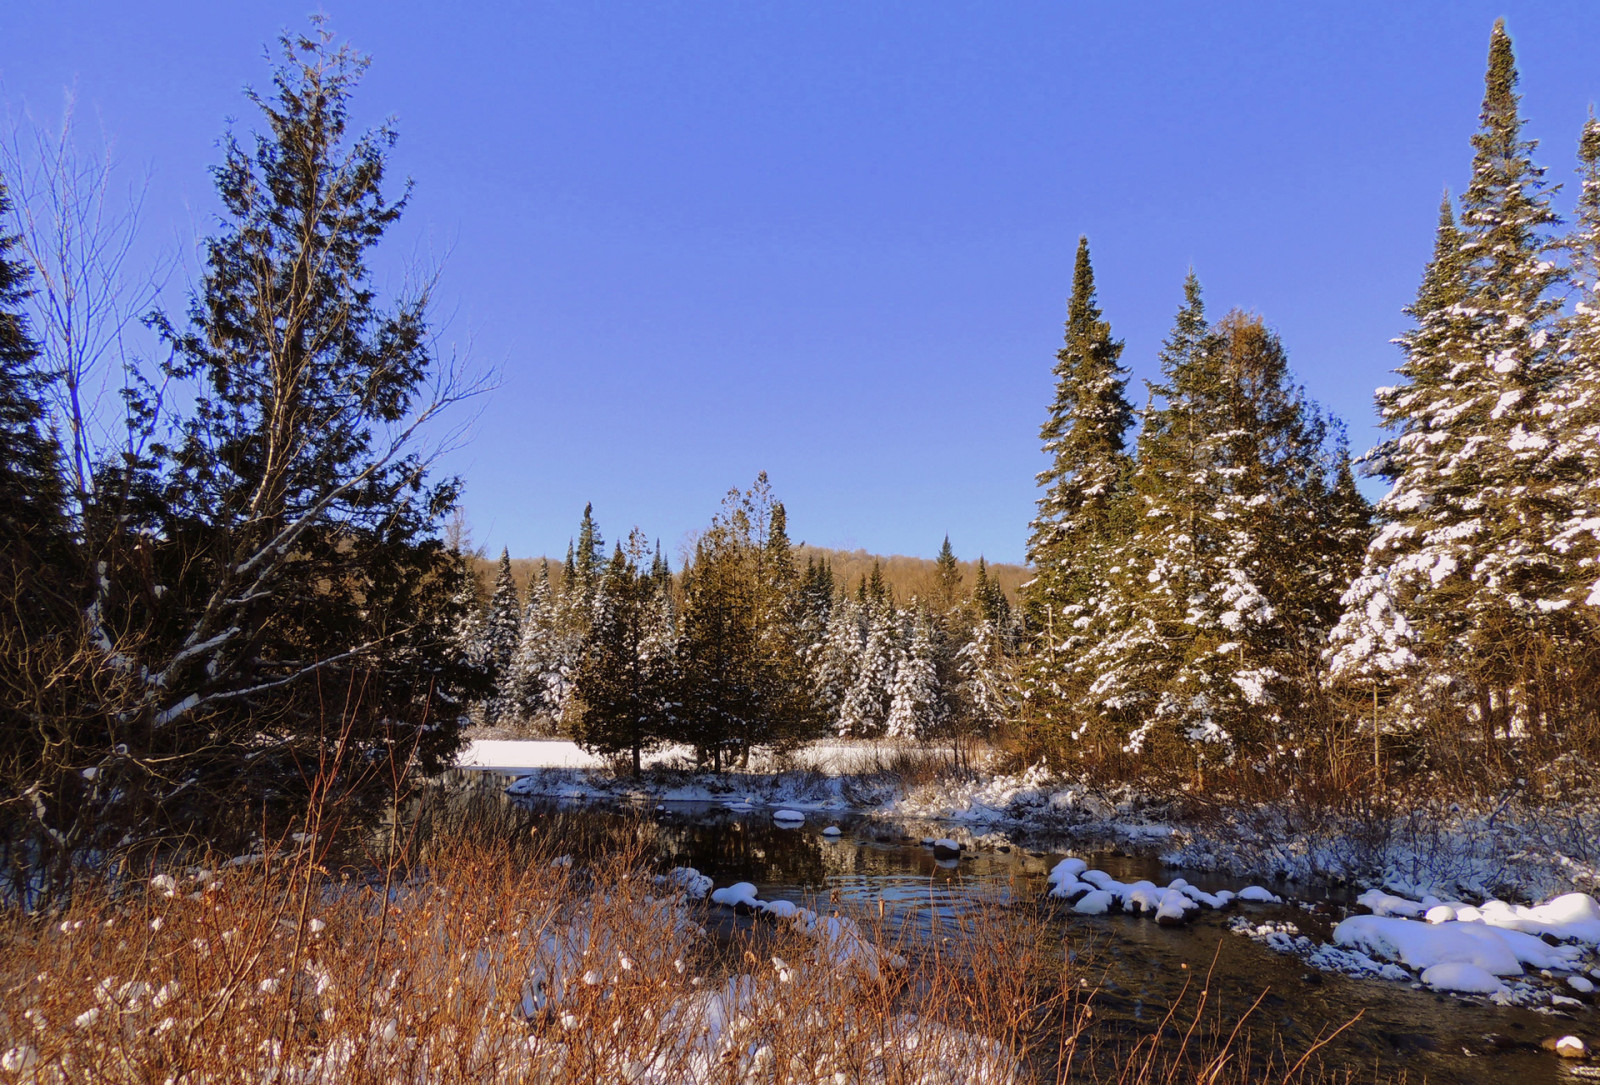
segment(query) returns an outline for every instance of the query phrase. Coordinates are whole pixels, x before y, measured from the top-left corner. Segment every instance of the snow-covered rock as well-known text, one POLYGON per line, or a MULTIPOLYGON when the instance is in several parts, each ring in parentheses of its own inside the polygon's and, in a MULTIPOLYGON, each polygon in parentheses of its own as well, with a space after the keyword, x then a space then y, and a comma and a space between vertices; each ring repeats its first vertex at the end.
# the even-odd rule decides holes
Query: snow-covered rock
POLYGON ((1073 907, 1076 913, 1088 915, 1099 915, 1107 913, 1115 900, 1111 893, 1102 889, 1096 889, 1087 893, 1076 902, 1073 907))
POLYGON ((1240 890, 1237 894, 1236 899, 1246 902, 1255 903, 1283 903, 1282 898, 1268 890, 1259 886, 1251 885, 1240 890))
POLYGON ((1335 945, 1359 949, 1377 958, 1398 961, 1415 970, 1425 970, 1438 964, 1451 963, 1469 964, 1496 976, 1521 975, 1523 965, 1499 932, 1477 924, 1455 922, 1434 924, 1400 918, 1373 915, 1350 917, 1339 924, 1332 933, 1335 945))
POLYGON ((1507 992, 1505 984, 1488 971, 1475 965, 1461 962, 1446 962, 1431 966, 1421 973, 1421 982, 1434 989, 1458 993, 1492 995, 1507 992))

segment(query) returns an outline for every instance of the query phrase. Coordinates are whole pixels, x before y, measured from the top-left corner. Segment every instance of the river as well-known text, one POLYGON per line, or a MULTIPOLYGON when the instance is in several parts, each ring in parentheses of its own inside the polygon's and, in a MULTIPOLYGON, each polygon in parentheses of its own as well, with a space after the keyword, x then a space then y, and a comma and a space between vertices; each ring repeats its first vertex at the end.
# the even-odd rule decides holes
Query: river
MULTIPOLYGON (((1292 902, 1284 905, 1239 905, 1225 912, 1204 912, 1185 926, 1170 929, 1131 915, 1079 916, 1064 906, 1052 908, 1050 924, 1080 962, 1081 974, 1100 986, 1094 1005, 1099 1028, 1135 1038, 1158 1030, 1169 1005, 1212 975, 1206 1022, 1231 1021, 1258 1001, 1247 1030, 1257 1051, 1278 1043, 1293 1056, 1358 1017, 1320 1052, 1329 1071, 1355 1070, 1355 1079, 1523 1085, 1600 1079, 1600 1067, 1572 1065, 1539 1048, 1540 1040, 1573 1032, 1594 1042, 1600 1015, 1589 1005, 1572 1018, 1438 994, 1403 983, 1322 973, 1227 929, 1233 915, 1289 920, 1314 939, 1324 942, 1350 902, 1344 894, 1321 886, 1271 886, 1292 902)), ((712 805, 675 804, 655 811, 609 806, 563 807, 564 816, 603 819, 654 818, 660 862, 694 867, 722 886, 741 880, 756 884, 762 899, 787 899, 812 907, 879 908, 926 933, 984 898, 1032 908, 1045 898, 1047 872, 1063 855, 1074 854, 1121 881, 1148 879, 1162 885, 1181 875, 1206 892, 1241 888, 1237 879, 1166 867, 1154 855, 1076 848, 1069 841, 1029 840, 1022 847, 970 849, 958 860, 939 860, 921 840, 946 834, 937 824, 883 823, 840 814, 811 815, 797 828, 779 827, 768 810, 736 812, 712 805), (838 837, 822 834, 829 824, 841 828, 838 837)), ((478 778, 485 795, 505 780, 487 772, 478 778)))

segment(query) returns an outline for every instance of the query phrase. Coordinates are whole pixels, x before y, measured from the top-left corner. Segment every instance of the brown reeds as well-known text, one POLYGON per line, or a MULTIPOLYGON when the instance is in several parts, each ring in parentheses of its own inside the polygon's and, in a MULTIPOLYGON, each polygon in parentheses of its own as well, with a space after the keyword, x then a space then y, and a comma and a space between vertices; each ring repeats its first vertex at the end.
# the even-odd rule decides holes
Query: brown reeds
MULTIPOLYGON (((645 862, 654 844, 650 824, 614 821, 602 832, 562 816, 483 816, 457 810, 418 831, 415 817, 391 825, 365 862, 348 846, 339 855, 313 829, 239 861, 120 873, 97 888, 83 888, 47 915, 10 910, 0 922, 0 1082, 753 1082, 1263 1081, 1239 1033, 1208 1044, 1096 1035, 1093 988, 1067 962, 1059 928, 1032 905, 985 903, 924 927, 881 914, 732 919, 724 909, 690 900, 645 862)), ((1301 1080, 1308 1069, 1279 1058, 1274 1080, 1301 1080)), ((1172 1015, 1198 1021, 1205 999, 1172 1015)))

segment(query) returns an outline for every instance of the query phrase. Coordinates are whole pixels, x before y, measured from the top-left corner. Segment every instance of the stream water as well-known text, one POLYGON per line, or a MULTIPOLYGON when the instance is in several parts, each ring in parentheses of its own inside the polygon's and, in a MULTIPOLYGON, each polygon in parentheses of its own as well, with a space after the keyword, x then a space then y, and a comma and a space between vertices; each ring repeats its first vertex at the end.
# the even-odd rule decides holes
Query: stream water
MULTIPOLYGON (((1228 1022, 1260 1000, 1249 1021, 1253 1047, 1261 1049, 1277 1042, 1294 1055, 1356 1018, 1320 1052, 1329 1070, 1354 1071, 1355 1079, 1520 1085, 1600 1079, 1600 1064, 1570 1064, 1539 1048, 1540 1040, 1569 1033, 1600 1041, 1600 1010, 1588 1005, 1570 1017, 1455 998, 1395 982, 1321 973, 1227 929, 1230 918, 1242 912, 1257 920, 1288 919, 1316 941, 1327 941, 1348 900, 1312 885, 1273 888, 1300 903, 1241 906, 1223 913, 1205 912, 1185 926, 1171 929, 1131 915, 1079 916, 1064 906, 1054 909, 1051 924, 1081 961, 1085 976, 1101 986, 1094 1005, 1099 1027, 1138 1037, 1155 1032, 1188 980, 1212 976, 1206 1021, 1214 1025, 1218 999, 1228 1022)), ((1181 875, 1204 890, 1239 889, 1239 880, 1166 867, 1152 855, 1086 850, 1065 841, 1030 841, 1027 847, 972 849, 959 860, 938 860, 920 839, 945 835, 936 824, 885 824, 842 815, 811 815, 799 828, 782 828, 766 810, 737 813, 713 805, 677 804, 654 813, 660 858, 664 864, 693 866, 722 886, 739 880, 756 884, 763 899, 788 899, 810 906, 854 906, 873 911, 885 900, 888 915, 928 930, 983 898, 1030 904, 1045 898, 1047 872, 1062 855, 1075 854, 1121 881, 1148 879, 1162 885, 1181 875), (843 830, 836 838, 821 833, 828 824, 843 830)), ((606 806, 566 807, 566 817, 637 818, 641 812, 606 806)), ((503 782, 487 773, 482 785, 503 782)))

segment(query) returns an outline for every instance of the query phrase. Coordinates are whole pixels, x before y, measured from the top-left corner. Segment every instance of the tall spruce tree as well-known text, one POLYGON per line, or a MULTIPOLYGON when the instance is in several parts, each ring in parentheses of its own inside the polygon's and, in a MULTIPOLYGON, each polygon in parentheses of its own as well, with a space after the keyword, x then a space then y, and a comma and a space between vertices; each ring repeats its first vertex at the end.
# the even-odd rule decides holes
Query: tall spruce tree
MULTIPOLYGON (((1564 660, 1581 628, 1572 626, 1564 559, 1549 546, 1571 515, 1569 495, 1551 479, 1560 457, 1547 420, 1564 383, 1555 325, 1562 268, 1548 258, 1555 215, 1542 171, 1531 159, 1536 143, 1523 137, 1512 44, 1501 21, 1491 35, 1480 128, 1473 138, 1473 177, 1462 197, 1458 252, 1435 254, 1412 312, 1417 328, 1403 339, 1405 385, 1378 393, 1385 424, 1398 433, 1374 455, 1374 464, 1393 484, 1376 508, 1383 525, 1369 548, 1358 590, 1353 592, 1333 658, 1339 673, 1375 672, 1375 656, 1411 670, 1396 712, 1442 711, 1477 722, 1489 755, 1517 723, 1540 729, 1557 723, 1564 660)), ((1450 232, 1441 220, 1441 243, 1450 232)))
POLYGON ((1117 513, 1129 464, 1124 442, 1134 414, 1126 396, 1126 371, 1118 364, 1124 344, 1114 339, 1099 307, 1087 238, 1079 239, 1062 349, 1057 352, 1055 398, 1039 436, 1051 463, 1036 479, 1042 489, 1026 552, 1035 573, 1025 588, 1024 607, 1038 640, 1026 680, 1037 727, 1052 732, 1075 712, 1076 695, 1070 690, 1076 657, 1093 638, 1088 623, 1105 591, 1104 549, 1118 536, 1117 513))
MULTIPOLYGON (((1108 590, 1092 621, 1104 634, 1076 661, 1090 714, 1070 737, 1091 736, 1097 720, 1132 754, 1157 746, 1182 764, 1185 758, 1227 758, 1241 748, 1269 754, 1286 740, 1306 738, 1291 733, 1318 693, 1318 657, 1337 610, 1327 583, 1353 562, 1361 536, 1343 534, 1345 550, 1302 546, 1339 492, 1338 449, 1327 422, 1292 382, 1281 343, 1257 318, 1235 313, 1213 327, 1205 319, 1198 282, 1190 273, 1183 306, 1163 349, 1163 382, 1152 389, 1159 402, 1146 412, 1132 484, 1137 526, 1125 543, 1107 549, 1108 590)), ((1339 500, 1360 499, 1349 478, 1339 500)))
POLYGON ((503 549, 481 631, 483 642, 481 655, 495 676, 496 692, 485 705, 485 722, 493 724, 505 713, 513 709, 515 698, 511 664, 521 638, 521 608, 507 548, 503 549))

